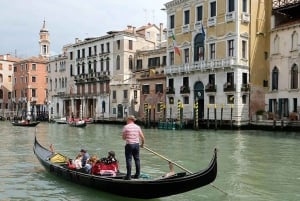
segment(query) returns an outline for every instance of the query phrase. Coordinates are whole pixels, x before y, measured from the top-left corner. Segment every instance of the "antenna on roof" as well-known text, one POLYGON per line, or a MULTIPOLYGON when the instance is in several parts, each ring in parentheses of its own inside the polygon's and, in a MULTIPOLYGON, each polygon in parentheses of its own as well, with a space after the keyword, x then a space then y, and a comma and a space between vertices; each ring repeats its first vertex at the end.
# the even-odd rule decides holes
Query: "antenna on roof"
POLYGON ((146 21, 148 21, 147 16, 147 9, 143 9, 145 13, 145 24, 149 23, 146 21))

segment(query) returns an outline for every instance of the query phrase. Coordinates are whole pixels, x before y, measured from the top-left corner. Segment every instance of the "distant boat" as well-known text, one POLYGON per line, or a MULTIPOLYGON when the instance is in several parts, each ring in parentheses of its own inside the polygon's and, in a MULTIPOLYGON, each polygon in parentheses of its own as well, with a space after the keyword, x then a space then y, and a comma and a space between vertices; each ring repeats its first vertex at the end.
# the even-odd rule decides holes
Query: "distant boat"
POLYGON ((88 124, 94 123, 93 118, 84 118, 83 120, 88 124))
POLYGON ((59 119, 54 119, 55 122, 59 124, 67 124, 68 123, 66 117, 63 117, 59 119))
POLYGON ((71 121, 67 123, 72 127, 86 127, 87 123, 83 120, 80 120, 76 121, 71 121))
POLYGON ((29 121, 31 122, 25 121, 13 121, 11 122, 13 126, 17 126, 28 127, 33 127, 37 126, 40 122, 41 121, 29 121))

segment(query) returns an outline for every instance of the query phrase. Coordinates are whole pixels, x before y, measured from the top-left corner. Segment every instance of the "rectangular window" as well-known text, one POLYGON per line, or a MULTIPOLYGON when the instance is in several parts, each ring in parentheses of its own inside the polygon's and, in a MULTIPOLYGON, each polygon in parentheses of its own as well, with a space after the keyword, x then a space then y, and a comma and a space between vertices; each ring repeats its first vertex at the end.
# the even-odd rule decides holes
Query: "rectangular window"
POLYGON ((216 15, 216 1, 212 2, 210 4, 210 17, 215 17, 216 15))
POLYGON ((184 59, 185 63, 189 63, 189 49, 187 48, 185 49, 184 50, 184 59))
POLYGON ((189 104, 189 96, 184 96, 183 99, 183 104, 189 104))
POLYGON ((129 48, 128 46, 129 50, 133 50, 133 41, 131 40, 129 40, 129 48))
POLYGON ((183 86, 189 86, 189 77, 183 77, 183 86))
POLYGON ((73 52, 69 52, 70 61, 71 60, 73 60, 73 52))
POLYGON ((228 72, 227 75, 227 86, 230 88, 234 87, 234 72, 228 72))
POLYGON ((156 84, 155 87, 155 93, 163 93, 163 84, 156 84))
POLYGON ((209 84, 214 85, 215 85, 215 74, 209 74, 209 84))
POLYGON ((227 104, 234 104, 234 95, 228 95, 227 98, 227 104))
POLYGON ((128 99, 128 90, 124 90, 123 93, 123 97, 124 99, 128 99))
POLYGON ((209 45, 210 49, 210 59, 215 59, 215 43, 213 43, 209 45))
POLYGON ((167 58, 166 56, 163 56, 162 61, 163 59, 162 63, 162 66, 166 66, 166 62, 167 58))
POLYGON ((32 64, 32 71, 36 71, 36 64, 32 64))
POLYGON ((110 43, 108 41, 106 44, 106 50, 108 51, 105 51, 109 53, 110 51, 110 43))
POLYGON ((88 47, 88 56, 92 56, 92 48, 90 47, 88 47))
POLYGON ((234 0, 228 0, 228 12, 232 12, 236 10, 235 9, 234 0))
POLYGON ((189 20, 190 22, 190 12, 191 11, 187 10, 185 11, 184 12, 184 25, 186 25, 190 23, 189 20))
POLYGON ((115 100, 116 100, 116 91, 114 89, 112 92, 112 99, 115 100))
POLYGON ((242 98, 242 104, 247 104, 247 95, 243 95, 242 98))
POLYGON ((243 12, 247 12, 247 0, 242 0, 242 10, 243 12))
POLYGON ((143 85, 142 88, 142 94, 149 94, 150 90, 150 86, 148 85, 143 85))
POLYGON ((174 79, 172 78, 171 77, 168 81, 168 87, 172 89, 174 88, 174 79))
POLYGON ((234 40, 228 40, 228 55, 229 57, 233 57, 234 55, 234 40))
POLYGON ((36 82, 36 77, 34 76, 32 76, 32 82, 36 82))
POLYGON ((170 27, 168 28, 173 29, 175 26, 175 15, 171 15, 170 18, 170 27))
POLYGON ((174 52, 171 52, 169 53, 170 57, 170 65, 174 65, 174 52))
POLYGON ((94 49, 94 55, 97 55, 97 46, 95 44, 94 49))
POLYGON ((104 44, 101 44, 101 53, 104 53, 104 44))
POLYGON ((137 70, 141 70, 143 67, 142 63, 142 59, 137 59, 137 65, 136 63, 137 67, 136 65, 137 70))
POLYGON ((32 89, 32 97, 36 97, 36 89, 32 89))
POLYGON ((247 59, 247 43, 244 39, 242 42, 242 57, 243 59, 247 59))
POLYGON ((209 104, 215 104, 215 96, 211 96, 213 95, 209 96, 209 104))
POLYGON ((203 17, 203 6, 199 6, 195 9, 197 9, 196 12, 196 21, 202 21, 203 17))
POLYGON ((247 73, 242 73, 242 84, 244 85, 248 83, 248 77, 247 73))
POLYGON ((117 42, 117 49, 120 50, 120 44, 121 46, 120 40, 117 40, 116 44, 117 42))
POLYGON ((85 58, 85 49, 82 49, 82 58, 85 58))

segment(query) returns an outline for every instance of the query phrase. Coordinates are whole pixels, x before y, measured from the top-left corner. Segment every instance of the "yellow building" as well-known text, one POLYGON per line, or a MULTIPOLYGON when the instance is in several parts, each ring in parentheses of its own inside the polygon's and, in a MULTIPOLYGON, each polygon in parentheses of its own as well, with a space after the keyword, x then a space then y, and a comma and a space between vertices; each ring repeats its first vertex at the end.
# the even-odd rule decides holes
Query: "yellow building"
POLYGON ((272 5, 272 1, 228 0, 212 0, 206 1, 174 0, 165 4, 167 15, 168 43, 167 50, 166 84, 169 89, 174 89, 175 94, 167 94, 166 109, 167 118, 178 119, 177 101, 182 101, 183 109, 180 120, 193 122, 196 126, 201 125, 202 120, 229 120, 238 126, 249 122, 252 112, 264 105, 264 94, 268 81, 269 28, 272 5))

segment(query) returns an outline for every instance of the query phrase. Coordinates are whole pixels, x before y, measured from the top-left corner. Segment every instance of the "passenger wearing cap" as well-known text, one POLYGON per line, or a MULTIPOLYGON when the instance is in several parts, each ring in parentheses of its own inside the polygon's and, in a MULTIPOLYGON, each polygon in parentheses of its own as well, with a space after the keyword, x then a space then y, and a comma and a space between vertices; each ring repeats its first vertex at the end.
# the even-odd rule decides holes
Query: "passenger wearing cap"
POLYGON ((85 167, 87 161, 90 157, 90 156, 86 150, 85 149, 81 149, 80 152, 82 155, 82 167, 85 167))
POLYGON ((126 175, 124 179, 126 180, 130 180, 131 178, 132 161, 132 157, 134 158, 136 171, 134 177, 135 178, 139 178, 140 174, 140 146, 142 147, 144 146, 145 138, 143 133, 140 127, 136 124, 135 123, 136 118, 132 115, 129 115, 127 119, 127 124, 123 127, 122 134, 122 139, 126 141, 125 150, 126 167, 127 171, 126 175))

